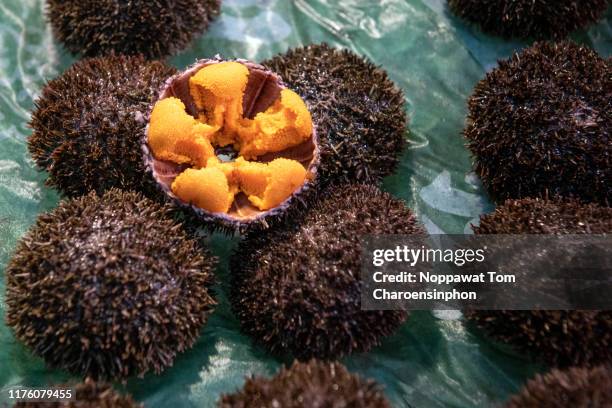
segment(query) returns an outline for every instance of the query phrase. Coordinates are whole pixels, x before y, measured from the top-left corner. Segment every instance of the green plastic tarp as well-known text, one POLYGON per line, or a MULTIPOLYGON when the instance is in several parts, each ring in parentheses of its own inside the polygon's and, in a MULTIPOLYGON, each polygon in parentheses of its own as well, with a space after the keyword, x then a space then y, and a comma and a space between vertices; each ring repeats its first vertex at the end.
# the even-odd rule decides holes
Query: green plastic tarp
MULTIPOLYGON (((443 0, 224 0, 221 17, 191 47, 170 61, 181 69, 199 58, 220 55, 259 61, 295 46, 322 42, 351 49, 385 68, 405 94, 410 123, 406 136, 408 144, 397 173, 385 180, 384 188, 407 202, 431 233, 464 233, 480 214, 494 209, 471 170, 471 160, 460 134, 466 117, 466 101, 475 83, 502 58, 529 44, 498 39, 484 34, 453 16, 443 0)), ((504 346, 495 344, 465 325, 460 312, 414 312, 398 332, 373 351, 342 359, 350 370, 383 383, 387 397, 398 407, 479 407, 500 404, 536 372, 544 370, 504 346)), ((36 170, 25 146, 31 109, 45 82, 61 74, 74 60, 53 39, 45 20, 43 0, 0 0, 0 310, 4 316, 4 268, 18 240, 41 212, 54 208, 60 196, 44 185, 45 175, 36 170)), ((174 366, 160 375, 130 380, 124 388, 149 407, 212 407, 220 395, 241 387, 247 374, 272 375, 284 362, 269 356, 239 331, 239 325, 229 309, 226 295, 227 259, 237 240, 216 236, 210 241, 214 251, 222 260, 218 273, 221 283, 216 289, 221 302, 194 348, 176 358, 174 366)), ((8 386, 46 386, 73 379, 65 372, 49 369, 16 340, 2 319, 0 326, 0 406, 8 403, 8 386)), ((595 49, 606 57, 612 52, 612 10, 608 10, 605 19, 587 31, 575 33, 572 38, 595 49)))

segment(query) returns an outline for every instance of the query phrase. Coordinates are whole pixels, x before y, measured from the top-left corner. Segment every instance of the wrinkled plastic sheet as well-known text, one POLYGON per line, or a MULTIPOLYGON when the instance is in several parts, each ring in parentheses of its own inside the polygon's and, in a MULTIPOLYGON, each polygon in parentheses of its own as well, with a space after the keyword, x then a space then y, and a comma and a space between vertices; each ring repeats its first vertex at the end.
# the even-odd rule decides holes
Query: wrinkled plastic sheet
MULTIPOLYGON (((198 58, 220 54, 226 57, 241 57, 259 61, 294 46, 325 41, 335 46, 349 48, 381 65, 405 92, 410 124, 407 148, 397 174, 387 179, 384 187, 412 207, 431 233, 463 233, 483 213, 493 209, 471 169, 470 158, 460 134, 465 120, 466 100, 476 82, 502 58, 527 45, 523 42, 509 42, 489 37, 452 16, 443 0, 225 0, 222 17, 213 24, 210 31, 171 62, 181 69, 198 58)), ((398 333, 371 352, 342 359, 351 370, 381 382, 394 406, 417 407, 477 407, 497 405, 518 389, 533 373, 544 370, 504 346, 495 344, 464 324, 460 312, 414 312, 398 333)), ((45 175, 36 171, 24 142, 30 131, 27 126, 33 103, 45 82, 62 73, 74 60, 52 38, 41 0, 0 0, 0 277, 15 245, 40 212, 50 210, 59 202, 57 193, 44 186, 45 175)), ((125 388, 149 407, 212 407, 221 393, 231 392, 242 385, 246 374, 272 375, 283 362, 269 356, 238 331, 240 327, 228 307, 226 295, 227 258, 236 241, 216 235, 210 244, 222 260, 218 273, 221 283, 217 290, 221 302, 194 348, 178 357, 173 366, 161 375, 130 380, 125 388)), ((0 391, 12 386, 43 386, 72 379, 67 373, 46 368, 43 362, 18 343, 3 321, 0 325, 0 391)), ((573 38, 609 56, 612 49, 611 10, 603 21, 586 32, 576 33, 573 38)), ((1 391, 0 406, 7 402, 8 393, 1 391)), ((0 306, 3 302, 4 278, 0 282, 0 306)))

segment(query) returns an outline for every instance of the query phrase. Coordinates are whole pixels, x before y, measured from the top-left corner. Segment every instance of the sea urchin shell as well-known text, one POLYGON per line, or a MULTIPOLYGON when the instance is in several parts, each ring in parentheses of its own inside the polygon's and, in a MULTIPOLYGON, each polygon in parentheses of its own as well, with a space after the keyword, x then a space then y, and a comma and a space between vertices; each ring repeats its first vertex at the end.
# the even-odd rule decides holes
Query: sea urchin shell
POLYGON ((282 215, 294 204, 301 205, 300 197, 308 190, 316 176, 318 163, 317 132, 306 104, 296 93, 285 87, 279 76, 261 66, 244 60, 227 61, 214 59, 200 61, 185 71, 168 80, 152 110, 143 145, 146 163, 159 187, 178 204, 189 209, 213 229, 243 230, 268 225, 270 220, 282 215))
POLYGON ((194 241, 189 239, 182 227, 171 218, 171 207, 157 204, 137 193, 111 189, 99 198, 95 193, 60 203, 58 208, 39 217, 35 225, 20 242, 6 270, 7 288, 7 324, 14 329, 15 335, 51 366, 99 379, 123 379, 135 375, 141 376, 150 371, 158 373, 172 364, 176 354, 190 348, 195 342, 215 303, 209 292, 215 259, 194 241))
POLYGON ((559 195, 576 197, 588 202, 610 203, 612 199, 612 143, 610 132, 612 128, 612 110, 610 106, 610 90, 612 86, 612 60, 600 58, 595 51, 570 42, 554 43, 539 42, 502 62, 479 83, 469 101, 468 123, 464 131, 468 146, 474 156, 475 170, 494 199, 501 201, 507 198, 515 198, 559 195))
POLYGON ((294 408, 315 407, 391 408, 380 388, 374 381, 363 379, 351 373, 342 365, 336 362, 326 363, 315 360, 306 363, 294 362, 290 369, 282 368, 280 372, 272 378, 268 379, 260 377, 248 378, 242 390, 230 395, 224 395, 218 404, 220 408, 249 408, 272 407, 294 408))
POLYGON ((70 52, 87 57, 93 57, 115 53, 129 55, 142 54, 149 58, 162 58, 178 52, 191 42, 195 36, 207 29, 210 21, 220 13, 220 0, 133 0, 129 1, 119 0, 47 0, 47 14, 55 36, 70 52))
POLYGON ((527 38, 534 37, 538 39, 564 38, 576 29, 584 28, 600 19, 608 7, 609 0, 485 0, 448 0, 450 9, 460 17, 468 21, 479 25, 484 32, 508 38, 527 38))
MULTIPOLYGON (((466 312, 466 316, 495 339, 512 345, 521 350, 529 353, 550 365, 559 367, 578 366, 590 366, 612 363, 612 311, 548 311, 544 310, 524 311, 491 311, 480 310, 466 312)), ((612 232, 612 209, 593 204, 585 205, 573 200, 562 200, 522 199, 507 201, 492 214, 481 216, 480 226, 473 228, 477 234, 599 234, 612 232)))
POLYGON ((367 351, 396 330, 408 316, 405 311, 361 311, 360 250, 360 239, 368 234, 415 234, 424 232, 409 209, 400 201, 372 186, 358 185, 337 186, 311 209, 287 223, 273 228, 264 234, 256 233, 247 234, 231 261, 233 277, 231 296, 233 310, 240 320, 243 331, 274 353, 290 353, 301 361, 312 358, 331 359, 354 352, 367 351))
POLYGON ((49 82, 36 102, 36 108, 32 115, 31 127, 35 130, 28 140, 28 148, 38 166, 49 172, 48 185, 55 187, 69 197, 79 196, 93 190, 100 194, 112 187, 140 191, 151 197, 159 194, 152 179, 147 177, 140 147, 141 136, 146 126, 145 116, 166 78, 174 73, 174 69, 160 62, 146 62, 140 57, 110 56, 83 60, 75 64, 59 77, 49 82))

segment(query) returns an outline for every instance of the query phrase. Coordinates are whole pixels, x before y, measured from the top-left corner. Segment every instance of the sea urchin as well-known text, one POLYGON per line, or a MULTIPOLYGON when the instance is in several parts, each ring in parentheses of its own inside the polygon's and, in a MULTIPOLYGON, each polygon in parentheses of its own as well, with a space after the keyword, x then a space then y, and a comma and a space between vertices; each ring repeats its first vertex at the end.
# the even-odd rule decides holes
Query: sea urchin
POLYGON ((478 25, 486 32, 508 38, 517 38, 558 39, 563 38, 575 30, 586 27, 600 19, 608 7, 609 0, 468 0, 448 0, 449 8, 461 18, 478 25))
POLYGON ((34 226, 20 242, 6 270, 7 290, 7 322, 17 337, 50 365, 97 379, 123 379, 135 375, 141 376, 150 371, 158 373, 172 364, 176 354, 190 348, 195 342, 215 303, 209 292, 215 259, 187 235, 182 226, 171 218, 171 207, 157 204, 137 193, 111 189, 100 197, 94 193, 62 203, 52 212, 41 215, 34 226))
POLYGON ((31 127, 35 130, 28 140, 28 148, 38 166, 50 172, 47 184, 72 197, 81 195, 93 190, 100 194, 110 187, 141 191, 149 197, 158 193, 153 180, 147 176, 142 159, 141 136, 146 126, 145 117, 166 78, 174 73, 174 69, 160 62, 146 62, 140 57, 113 56, 88 59, 78 62, 57 78, 49 82, 36 102, 36 108, 32 115, 31 127))
POLYGON ((587 408, 604 408, 612 406, 612 370, 608 367, 601 366, 590 369, 574 367, 564 370, 555 369, 543 375, 538 375, 527 383, 517 395, 513 396, 505 406, 507 408, 555 408, 564 407, 587 408))
POLYGON ((207 29, 210 21, 220 13, 220 0, 101 0, 47 0, 47 14, 55 36, 70 52, 87 57, 95 57, 113 53, 129 55, 142 54, 149 58, 162 58, 182 50, 197 35, 207 29))
POLYGON ((348 50, 337 50, 324 44, 292 49, 261 63, 280 75, 285 83, 302 97, 311 109, 313 120, 316 124, 321 152, 321 162, 319 168, 319 183, 323 185, 338 182, 361 183, 377 183, 395 170, 405 141, 407 120, 403 94, 389 78, 386 72, 369 61, 348 50))
MULTIPOLYGON (((612 363, 612 311, 565 311, 561 310, 549 311, 544 310, 524 311, 491 311, 480 310, 466 312, 466 316, 495 339, 512 345, 520 350, 531 354, 550 365, 559 367, 578 366, 590 366, 612 363)), ((599 234, 612 232, 612 208, 602 207, 595 204, 585 205, 573 200, 520 199, 507 201, 492 214, 481 216, 480 226, 473 228, 476 234, 599 234)))
POLYGON ((494 199, 501 201, 507 198, 516 198, 560 195, 576 197, 588 202, 612 203, 612 142, 611 138, 612 114, 610 107, 610 90, 612 86, 612 59, 602 59, 594 50, 569 42, 557 43, 539 42, 502 62, 477 85, 469 101, 468 123, 464 131, 468 146, 474 156, 475 170, 494 199))
POLYGON ((326 363, 315 360, 306 363, 294 362, 290 368, 282 368, 278 374, 269 379, 258 377, 248 378, 243 388, 236 393, 222 396, 218 406, 222 408, 249 408, 272 407, 295 408, 318 407, 386 408, 392 407, 375 381, 363 379, 356 375, 352 374, 342 365, 336 362, 326 363))
POLYGON ((360 239, 369 234, 414 234, 423 232, 410 210, 400 201, 372 186, 358 185, 346 185, 334 188, 308 211, 284 224, 271 229, 266 233, 250 233, 240 244, 231 262, 233 277, 231 296, 233 308, 241 323, 242 329, 273 353, 290 353, 301 361, 312 358, 331 359, 354 352, 367 351, 396 330, 407 317, 405 311, 365 311, 361 309, 360 252, 360 239))

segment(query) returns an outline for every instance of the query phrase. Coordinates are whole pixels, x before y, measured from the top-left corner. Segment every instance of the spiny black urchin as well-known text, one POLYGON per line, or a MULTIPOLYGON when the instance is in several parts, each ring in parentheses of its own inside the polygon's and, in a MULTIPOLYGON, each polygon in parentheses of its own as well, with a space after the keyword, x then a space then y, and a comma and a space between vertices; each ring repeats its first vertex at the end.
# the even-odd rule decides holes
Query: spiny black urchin
MULTIPOLYGON (((490 311, 481 310, 466 312, 466 316, 496 340, 510 344, 520 350, 528 353, 550 365, 563 367, 574 366, 589 366, 612 363, 612 311, 548 311, 544 310, 524 311, 490 311)), ((473 228, 476 234, 599 234, 612 232, 612 209, 592 204, 582 204, 573 200, 562 200, 523 199, 507 201, 492 214, 481 216, 480 226, 473 228)))
POLYGON ((552 199, 524 198, 526 199, 507 200, 492 213, 480 217, 479 225, 473 228, 476 234, 603 234, 612 232, 612 208, 602 206, 595 204, 584 204, 572 199, 552 199))
POLYGON ((215 303, 209 291, 215 259, 188 236, 181 226, 171 218, 171 207, 157 204, 137 193, 111 189, 100 197, 94 193, 62 203, 52 212, 41 215, 34 226, 20 242, 6 270, 7 288, 7 322, 17 337, 50 365, 97 379, 124 379, 132 375, 142 376, 149 371, 160 372, 172 364, 176 354, 193 346, 215 303))
POLYGON ((249 408, 272 407, 295 408, 318 407, 385 408, 391 407, 378 384, 372 380, 363 379, 357 375, 351 374, 342 364, 335 362, 327 363, 314 360, 305 363, 295 362, 289 369, 282 367, 278 374, 271 378, 256 377, 248 378, 243 388, 236 393, 222 396, 218 406, 222 408, 249 408))
POLYGON ((540 39, 563 38, 575 30, 584 28, 597 21, 602 17, 609 4, 609 0, 475 0, 448 0, 449 8, 460 17, 472 23, 479 25, 484 32, 508 38, 535 38, 540 39))
POLYGON ((485 187, 494 199, 501 201, 508 198, 563 195, 604 203, 612 203, 612 142, 611 138, 612 110, 610 105, 612 84, 612 59, 602 59, 595 51, 569 42, 557 43, 539 42, 502 62, 479 83, 469 101, 468 123, 464 131, 468 146, 474 156, 475 171, 481 178, 485 187))
POLYGON ((198 35, 206 30, 211 22, 220 12, 220 0, 101 0, 47 0, 47 14, 55 36, 71 53, 89 57, 116 53, 129 55, 142 54, 149 58, 162 58, 176 53, 185 47, 198 35))
POLYGON ((36 102, 36 108, 32 115, 31 126, 34 131, 28 141, 28 148, 38 166, 49 172, 48 185, 55 187, 68 196, 79 196, 93 190, 100 194, 109 188, 114 187, 141 191, 151 198, 159 193, 151 177, 147 176, 142 158, 141 137, 146 125, 145 117, 166 78, 176 70, 160 62, 147 62, 141 57, 111 56, 83 60, 75 64, 59 77, 49 82, 36 102))
POLYGON ((612 370, 608 367, 600 366, 592 369, 574 367, 566 370, 555 369, 543 375, 538 375, 527 383, 518 394, 512 397, 505 407, 510 408, 556 408, 563 407, 586 408, 612 408, 612 370))
POLYGON ((386 72, 369 61, 348 50, 339 50, 323 44, 293 49, 262 63, 280 75, 288 87, 296 91, 306 102, 311 110, 313 121, 316 125, 321 151, 321 163, 319 167, 320 182, 324 184, 336 182, 353 182, 376 183, 394 171, 405 142, 407 120, 403 94, 388 77, 386 72))
POLYGON ((143 404, 135 402, 130 395, 122 395, 115 391, 110 384, 95 382, 90 378, 86 378, 84 382, 71 386, 63 386, 57 388, 64 389, 72 388, 74 391, 73 399, 61 401, 61 400, 51 402, 45 401, 40 401, 36 402, 32 401, 15 403, 14 408, 143 408, 143 404))
POLYGON ((372 186, 360 185, 344 185, 322 195, 323 199, 315 204, 310 210, 267 232, 247 234, 231 261, 233 277, 231 297, 233 309, 244 331, 273 353, 289 353, 301 360, 313 358, 330 359, 355 352, 367 351, 396 330, 408 316, 404 311, 365 311, 361 310, 360 251, 360 239, 369 234, 419 234, 424 232, 410 210, 400 201, 372 186))

